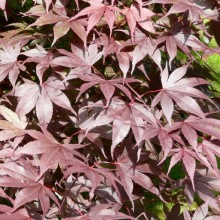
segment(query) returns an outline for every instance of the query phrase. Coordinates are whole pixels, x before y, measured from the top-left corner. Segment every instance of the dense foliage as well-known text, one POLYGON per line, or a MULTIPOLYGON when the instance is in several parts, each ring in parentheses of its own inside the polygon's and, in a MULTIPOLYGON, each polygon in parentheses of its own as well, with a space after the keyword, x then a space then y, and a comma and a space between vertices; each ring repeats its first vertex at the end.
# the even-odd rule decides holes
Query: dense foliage
POLYGON ((30 0, 24 1, 0 0, 0 93, 0 219, 20 220, 35 219, 67 219, 110 220, 119 219, 220 220, 220 174, 219 170, 220 140, 219 94, 220 90, 220 49, 218 45, 220 40, 219 1, 209 0, 76 0, 30 0))

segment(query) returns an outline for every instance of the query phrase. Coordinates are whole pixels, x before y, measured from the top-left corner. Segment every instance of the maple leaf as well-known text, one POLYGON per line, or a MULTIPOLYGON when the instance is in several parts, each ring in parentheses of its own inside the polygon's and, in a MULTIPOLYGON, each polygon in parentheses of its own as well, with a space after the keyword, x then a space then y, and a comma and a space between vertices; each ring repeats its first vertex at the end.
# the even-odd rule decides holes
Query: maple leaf
POLYGON ((12 46, 1 40, 1 45, 2 49, 0 49, 0 68, 1 66, 0 73, 0 82, 4 80, 7 75, 9 75, 9 79, 14 87, 20 70, 24 71, 25 70, 25 66, 19 61, 17 60, 19 55, 20 55, 21 45, 21 43, 18 43, 14 46, 12 46))
POLYGON ((25 60, 25 63, 30 62, 35 62, 37 63, 36 70, 36 74, 38 77, 40 81, 40 84, 42 84, 42 80, 43 74, 44 73, 46 69, 48 69, 51 63, 53 56, 50 52, 48 52, 41 46, 37 44, 36 43, 36 48, 28 50, 22 53, 20 54, 22 54, 29 57, 29 58, 25 60))
MULTIPOLYGON (((29 214, 25 208, 18 209, 17 211, 13 212, 13 208, 10 207, 5 205, 1 205, 0 210, 0 212, 2 212, 2 214, 0 214, 0 217, 3 219, 8 219, 10 218, 12 220, 32 220, 32 219, 29 215, 29 214)), ((14 202, 15 201, 11 201, 13 205, 14 202)))
POLYGON ((210 202, 208 201, 203 204, 197 209, 196 208, 195 214, 194 212, 192 219, 188 211, 186 209, 184 212, 184 217, 186 220, 190 219, 189 220, 193 219, 191 220, 204 220, 202 219, 209 220, 214 220, 216 219, 211 216, 206 218, 206 217, 208 213, 209 204, 210 202))
MULTIPOLYGON (((34 155, 42 155, 40 160, 41 174, 42 174, 48 169, 56 169, 59 164, 61 165, 66 161, 72 161, 74 160, 73 155, 77 156, 82 159, 82 156, 75 150, 83 147, 86 145, 79 144, 59 143, 47 130, 42 127, 43 133, 33 130, 26 130, 26 133, 37 140, 29 142, 21 148, 19 148, 16 152, 17 155, 21 154, 34 155)), ((75 159, 77 162, 78 160, 75 159)))
POLYGON ((72 108, 69 100, 66 96, 61 90, 65 90, 65 85, 54 77, 50 77, 46 80, 48 81, 43 82, 41 86, 40 86, 36 83, 26 79, 23 79, 24 83, 18 86, 16 86, 15 91, 15 96, 19 97, 20 98, 19 102, 17 106, 16 112, 21 112, 25 114, 29 113, 36 105, 36 112, 39 122, 43 125, 47 125, 51 120, 53 113, 53 107, 52 103, 53 103, 72 112, 74 114, 76 113, 75 112, 72 108), (29 94, 29 96, 26 95, 29 94))
MULTIPOLYGON (((81 74, 89 72, 88 73, 92 72, 91 71, 91 67, 102 57, 102 52, 98 52, 98 48, 96 44, 90 44, 90 46, 88 48, 78 47, 74 45, 71 45, 72 52, 69 52, 63 49, 59 49, 58 51, 62 54, 66 55, 64 56, 60 56, 56 58, 54 58, 52 63, 56 66, 57 65, 63 66, 71 68, 76 67, 75 72, 77 72, 81 74)), ((66 79, 66 80, 73 79, 71 78, 76 76, 74 76, 68 75, 66 79)))
POLYGON ((0 105, 0 114, 7 120, 0 120, 0 129, 2 129, 2 131, 0 131, 0 141, 3 141, 11 139, 15 137, 20 137, 25 135, 25 129, 27 125, 27 123, 25 115, 21 115, 20 117, 15 113, 6 107, 2 105, 0 105))
POLYGON ((96 111, 95 115, 94 115, 90 113, 87 108, 82 108, 84 107, 80 108, 78 114, 77 119, 71 117, 71 120, 75 123, 77 127, 81 129, 78 136, 78 142, 81 143, 85 138, 99 147, 105 157, 107 158, 105 154, 104 147, 103 143, 100 137, 103 136, 103 127, 100 135, 100 133, 98 129, 93 129, 88 132, 86 132, 90 125, 93 126, 94 118, 97 113, 96 111))
POLYGON ((160 102, 162 110, 170 125, 171 125, 171 119, 173 112, 174 108, 173 99, 179 107, 184 110, 201 117, 204 117, 204 113, 202 111, 200 107, 197 103, 192 97, 196 97, 206 99, 212 102, 210 98, 209 98, 201 92, 193 87, 199 85, 203 84, 207 84, 207 81, 199 78, 181 78, 186 74, 187 66, 182 67, 178 68, 172 72, 170 76, 168 76, 168 71, 167 66, 161 74, 162 89, 154 98, 152 102, 152 107, 156 106, 157 103, 160 102))
POLYGON ((194 177, 196 166, 196 159, 198 158, 196 154, 191 150, 184 148, 186 149, 176 149, 172 151, 175 152, 171 158, 170 164, 169 166, 168 173, 169 173, 171 169, 178 161, 182 160, 182 161, 189 176, 193 186, 194 191, 195 189, 194 181, 194 177))
POLYGON ((211 165, 215 171, 216 175, 219 176, 219 171, 217 162, 216 157, 216 156, 220 157, 219 148, 219 147, 215 142, 217 141, 213 140, 211 141, 203 140, 203 141, 200 145, 199 143, 198 149, 201 149, 211 165))
MULTIPOLYGON (((209 206, 214 210, 218 210, 219 213, 219 210, 218 203, 215 198, 214 193, 212 190, 216 191, 220 190, 219 189, 220 184, 218 179, 214 178, 208 174, 209 175, 202 175, 201 169, 200 172, 196 171, 195 173, 194 180, 195 190, 196 192, 204 202, 209 202, 209 206)), ((182 184, 184 187, 184 192, 185 194, 191 202, 190 203, 194 202, 193 201, 193 198, 195 193, 188 181, 187 179, 184 180, 179 183, 182 184)))
MULTIPOLYGON (((4 204, 0 204, 0 219, 64 219, 68 220, 81 219, 147 219, 156 218, 160 215, 147 209, 150 199, 143 196, 142 190, 153 195, 154 204, 163 204, 165 217, 172 219, 198 220, 203 219, 217 219, 220 212, 218 193, 220 189, 220 174, 218 166, 220 131, 220 123, 217 104, 212 103, 219 97, 209 98, 212 94, 205 80, 191 77, 201 68, 193 62, 212 53, 219 53, 218 43, 218 16, 219 0, 149 0, 120 1, 110 0, 39 0, 29 1, 21 0, 22 4, 29 3, 21 10, 20 5, 12 1, 0 0, 1 19, 6 12, 5 3, 12 13, 8 21, 1 22, 0 59, 0 148, 0 194, 4 204), (178 179, 169 177, 161 171, 168 165, 168 174, 178 162, 185 170, 184 177, 178 179), (184 206, 176 200, 181 197, 188 208, 199 199, 198 210, 181 210, 184 206), (177 202, 170 210, 166 209, 163 194, 170 203, 177 202), (130 78, 129 74, 134 74, 134 78, 130 78), (11 110, 2 105, 10 106, 11 110), (162 75, 157 75, 158 69, 162 75), (193 69, 187 72, 188 67, 193 69), (76 100, 73 108, 72 104, 76 100)), ((207 74, 201 78, 208 78, 207 74)))
POLYGON ((140 14, 137 8, 133 5, 131 5, 130 8, 126 7, 123 8, 121 12, 125 15, 127 21, 131 34, 131 38, 134 39, 134 33, 138 24, 144 29, 147 31, 154 33, 155 31, 154 27, 152 23, 149 18, 153 16, 154 14, 153 12, 148 9, 140 7, 142 8, 138 9, 140 10, 140 14))
POLYGON ((67 16, 65 10, 63 10, 60 12, 59 10, 58 14, 55 14, 51 11, 47 13, 42 14, 35 22, 29 26, 41 26, 51 24, 55 24, 53 28, 54 38, 52 44, 53 46, 57 40, 66 34, 67 34, 70 29, 74 32, 75 32, 78 37, 84 42, 85 45, 86 41, 86 32, 84 26, 86 26, 87 23, 85 19, 83 19, 71 20, 70 17, 67 16))
POLYGON ((112 157, 115 148, 127 135, 131 128, 134 134, 135 138, 138 146, 143 139, 144 125, 144 121, 148 121, 152 123, 157 123, 155 118, 151 112, 146 108, 139 104, 134 102, 128 104, 121 101, 115 98, 113 98, 108 108, 103 110, 87 128, 86 133, 95 127, 106 125, 113 122, 112 127, 112 142, 111 151, 112 157))
POLYGON ((192 35, 188 29, 183 27, 185 26, 183 24, 179 24, 179 27, 171 28, 169 33, 166 33, 164 34, 158 39, 157 43, 159 44, 164 41, 166 41, 166 48, 168 53, 170 57, 169 62, 171 66, 171 63, 174 58, 175 58, 177 51, 177 47, 190 57, 192 57, 190 50, 191 48, 196 51, 200 51, 205 49, 202 48, 205 48, 205 45, 200 42, 196 36, 192 35))
POLYGON ((94 196, 94 192, 98 187, 101 183, 101 182, 106 183, 106 180, 110 183, 112 187, 116 190, 118 194, 120 194, 118 188, 117 184, 123 185, 121 184, 123 184, 111 171, 111 169, 104 168, 97 164, 94 164, 93 166, 90 166, 80 161, 68 160, 70 161, 64 161, 65 164, 71 166, 65 171, 64 172, 64 177, 66 177, 73 173, 84 173, 86 177, 90 180, 92 184, 92 188, 90 192, 90 197, 92 197, 94 196), (95 165, 98 167, 96 169, 95 165))
POLYGON ((188 11, 189 13, 189 19, 194 22, 200 20, 201 16, 206 17, 212 17, 216 16, 216 14, 215 12, 210 10, 206 10, 207 6, 208 4, 209 6, 209 2, 207 1, 208 3, 202 1, 194 0, 187 0, 183 2, 184 1, 176 0, 153 0, 149 3, 151 4, 155 3, 172 4, 173 4, 169 11, 168 12, 165 16, 172 14, 180 13, 188 11))
POLYGON ((100 20, 104 15, 104 17, 109 27, 110 31, 110 36, 111 36, 114 23, 115 19, 115 11, 120 12, 120 9, 114 6, 110 5, 105 5, 98 1, 91 1, 89 2, 91 6, 87 7, 86 8, 82 10, 70 19, 70 21, 74 21, 78 18, 82 16, 88 15, 89 19, 88 17, 87 34, 88 36, 88 34, 100 20))
POLYGON ((113 37, 110 37, 103 33, 99 39, 100 39, 100 45, 104 46, 103 47, 103 51, 104 61, 106 58, 106 56, 112 53, 116 53, 117 58, 119 67, 123 73, 123 78, 126 78, 127 74, 128 71, 130 67, 130 63, 131 57, 129 53, 121 50, 128 45, 126 43, 125 41, 123 44, 123 42, 115 40, 113 37))
POLYGON ((72 218, 65 218, 65 220, 79 220, 83 218, 86 219, 94 219, 98 220, 109 219, 115 219, 113 220, 122 219, 135 219, 135 218, 129 215, 124 214, 124 213, 119 211, 117 207, 117 206, 106 204, 100 204, 93 207, 92 207, 90 211, 86 212, 86 214, 78 213, 77 215, 79 216, 72 218))
MULTIPOLYGON (((219 173, 217 164, 215 156, 219 155, 217 147, 215 144, 215 140, 213 143, 209 141, 203 140, 202 144, 198 144, 198 140, 199 136, 196 131, 204 132, 209 135, 213 135, 213 137, 220 137, 220 134, 218 130, 219 123, 218 120, 206 118, 202 119, 195 117, 190 117, 183 122, 174 123, 170 130, 170 132, 175 129, 180 128, 184 136, 189 143, 193 148, 197 156, 193 156, 195 157, 202 163, 210 169, 214 169, 216 175, 219 176, 219 173), (201 123, 198 122, 201 120, 201 123)), ((181 159, 180 156, 181 154, 175 158, 181 159)))
POLYGON ((92 188, 90 194, 91 197, 93 197, 94 193, 94 191, 100 183, 101 181, 101 177, 98 172, 94 168, 87 165, 81 162, 78 163, 70 162, 70 159, 68 163, 68 164, 72 164, 74 165, 70 167, 64 172, 64 176, 68 176, 73 173, 84 173, 87 177, 87 178, 91 180, 92 184, 92 188))
POLYGON ((110 37, 104 33, 101 33, 101 35, 99 39, 99 44, 103 46, 103 54, 105 59, 106 57, 106 56, 110 54, 116 52, 114 53, 118 54, 122 48, 121 42, 116 40, 113 36, 111 37, 110 37))
POLYGON ((130 66, 130 58, 128 53, 124 52, 121 52, 117 54, 117 58, 118 60, 119 66, 123 73, 123 78, 126 78, 126 76, 130 66))
POLYGON ((106 106, 108 106, 111 99, 115 91, 115 88, 117 88, 123 92, 126 96, 132 100, 131 92, 123 85, 120 84, 124 83, 128 83, 139 82, 138 80, 132 78, 120 79, 116 79, 106 80, 97 75, 92 74, 82 75, 81 74, 77 76, 83 81, 87 81, 89 83, 84 83, 80 88, 80 92, 77 97, 77 99, 85 92, 90 88, 96 85, 97 84, 99 84, 100 88, 100 89, 105 97, 107 102, 106 106))
POLYGON ((173 146, 173 136, 170 134, 171 130, 167 127, 162 127, 162 125, 155 119, 153 120, 147 121, 149 122, 145 124, 144 128, 144 132, 142 135, 141 139, 144 140, 149 140, 157 136, 158 138, 163 151, 163 157, 161 161, 160 160, 160 164, 166 159, 170 152, 173 146))
POLYGON ((141 40, 137 42, 139 43, 137 45, 134 49, 132 53, 132 68, 131 73, 134 71, 136 64, 142 60, 147 56, 145 55, 149 55, 154 61, 158 66, 161 70, 161 57, 160 52, 157 48, 156 50, 154 44, 149 38, 143 37, 141 35, 141 40))
POLYGON ((177 129, 181 128, 184 135, 188 141, 194 148, 197 152, 197 142, 198 136, 196 132, 197 131, 199 131, 205 134, 207 134, 218 139, 220 138, 220 130, 219 132, 220 121, 216 119, 210 118, 201 118, 194 116, 190 116, 183 122, 174 122, 170 129, 170 132, 177 129), (188 132, 187 132, 183 130, 188 130, 188 132), (196 149, 195 147, 196 145, 196 149))
POLYGON ((175 36, 174 36, 170 34, 164 34, 157 40, 157 44, 159 44, 163 42, 164 41, 166 41, 166 49, 169 55, 169 63, 170 67, 171 65, 172 60, 176 57, 177 51, 177 46, 187 54, 190 54, 190 52, 186 46, 187 45, 183 44, 176 39, 175 36))
POLYGON ((103 218, 108 219, 129 219, 127 220, 131 219, 135 219, 131 216, 130 216, 118 211, 110 209, 103 209, 103 208, 99 210, 97 210, 97 207, 95 210, 91 210, 88 214, 88 217, 99 220, 102 220, 103 218))
POLYGON ((13 209, 14 211, 23 205, 34 200, 39 199, 43 211, 43 215, 45 216, 50 206, 50 203, 49 198, 51 198, 56 204, 59 208, 59 203, 57 198, 56 197, 51 191, 51 189, 47 188, 44 184, 44 178, 39 178, 39 174, 37 169, 29 163, 23 160, 20 160, 20 164, 18 164, 14 162, 9 162, 1 165, 0 167, 2 175, 3 175, 0 180, 0 185, 4 187, 8 187, 23 188, 17 194, 16 198, 14 202, 14 207, 13 209))
POLYGON ((150 172, 147 170, 144 171, 144 169, 139 170, 138 167, 134 166, 134 165, 127 156, 126 153, 124 153, 119 157, 117 158, 117 162, 115 163, 116 167, 116 175, 120 178, 122 185, 123 185, 126 192, 130 199, 131 199, 133 189, 134 185, 133 182, 134 182, 141 186, 145 189, 151 192, 160 197, 160 195, 159 191, 154 185, 150 178, 146 175, 141 172, 150 172))

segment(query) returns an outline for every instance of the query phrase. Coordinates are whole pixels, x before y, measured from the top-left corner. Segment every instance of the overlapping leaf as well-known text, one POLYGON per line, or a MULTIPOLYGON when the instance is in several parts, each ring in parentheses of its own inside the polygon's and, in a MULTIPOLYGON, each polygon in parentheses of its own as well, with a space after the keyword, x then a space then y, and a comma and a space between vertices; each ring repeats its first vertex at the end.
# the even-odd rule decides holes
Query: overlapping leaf
POLYGON ((19 117, 20 116, 6 107, 2 105, 0 105, 0 114, 7 120, 0 120, 0 129, 2 129, 2 131, 0 131, 0 141, 10 140, 11 139, 15 137, 19 137, 25 135, 25 129, 27 125, 27 119, 24 114, 19 117))
POLYGON ((44 215, 44 217, 48 210, 50 205, 48 204, 50 203, 49 198, 52 199, 59 207, 59 203, 58 200, 54 194, 45 186, 44 187, 43 178, 39 180, 39 174, 36 168, 31 165, 31 164, 24 161, 20 164, 20 165, 13 162, 6 163, 0 167, 2 175, 4 175, 0 180, 0 185, 4 187, 13 187, 18 188, 16 187, 23 188, 23 189, 19 191, 16 197, 13 210, 15 210, 25 204, 34 200, 39 199, 39 200, 41 204, 44 215))
MULTIPOLYGON (((91 44, 86 50, 82 47, 78 47, 74 45, 71 45, 72 52, 69 52, 63 49, 57 50, 62 54, 66 56, 60 56, 54 59, 53 62, 54 65, 59 65, 68 67, 73 68, 77 68, 77 73, 81 73, 81 74, 89 72, 88 73, 92 72, 91 71, 91 68, 93 65, 95 63, 101 58, 102 54, 102 52, 98 52, 98 48, 96 44, 91 44)), ((71 79, 72 77, 70 74, 67 78, 67 79, 71 79)))
POLYGON ((23 64, 18 61, 18 56, 20 55, 21 45, 20 43, 19 43, 14 46, 8 44, 7 42, 1 41, 1 45, 2 49, 0 49, 0 68, 1 66, 0 75, 0 82, 5 79, 8 74, 9 78, 9 79, 13 86, 15 85, 20 70, 24 71, 25 70, 25 66, 21 65, 23 64))
POLYGON ((16 112, 20 112, 25 114, 29 113, 36 105, 36 113, 39 121, 42 125, 46 125, 51 121, 53 114, 53 103, 57 105, 70 111, 75 114, 75 112, 71 106, 69 99, 66 96, 61 90, 65 90, 65 85, 60 81, 53 77, 50 77, 47 81, 42 84, 41 86, 34 82, 26 79, 24 79, 24 83, 20 85, 15 88, 15 96, 19 97, 20 98, 19 102, 17 106, 16 112), (30 94, 27 97, 26 94, 30 94))
POLYGON ((171 125, 171 118, 174 110, 174 106, 173 101, 175 101, 178 106, 185 111, 189 112, 198 116, 202 118, 205 116, 203 112, 198 104, 192 97, 196 97, 206 99, 212 101, 208 97, 198 90, 192 87, 203 84, 207 84, 207 81, 197 78, 181 78, 186 74, 187 66, 183 66, 174 70, 170 76, 168 76, 168 71, 167 66, 161 74, 162 89, 154 98, 152 102, 152 106, 155 106, 159 102, 160 102, 163 112, 167 119, 171 125))
POLYGON ((111 5, 105 5, 103 4, 99 1, 90 1, 91 6, 88 7, 82 10, 72 18, 71 17, 70 21, 74 21, 78 18, 82 16, 88 15, 88 17, 87 34, 92 30, 94 26, 96 26, 102 17, 104 16, 105 19, 109 27, 110 31, 110 35, 111 35, 115 19, 115 12, 118 11, 119 13, 120 9, 111 5))
POLYGON ((117 88, 123 92, 126 96, 132 100, 132 96, 130 91, 128 90, 126 86, 123 85, 123 83, 127 83, 140 82, 137 80, 132 78, 122 79, 116 79, 106 80, 96 75, 92 74, 88 75, 79 75, 79 78, 89 83, 85 83, 81 86, 79 95, 77 96, 79 97, 90 88, 98 84, 100 85, 100 89, 105 97, 105 98, 107 102, 107 107, 109 104, 110 100, 112 97, 115 91, 115 88, 117 88))
POLYGON ((61 165, 66 161, 72 161, 73 159, 73 155, 75 155, 79 157, 83 157, 75 150, 84 147, 84 145, 80 144, 62 144, 57 141, 46 129, 43 129, 44 133, 39 132, 32 130, 27 130, 26 132, 31 136, 37 140, 33 141, 32 141, 28 143, 21 148, 17 151, 17 154, 38 155, 42 155, 41 157, 40 164, 42 175, 46 170, 51 169, 55 169, 60 163, 61 165))
POLYGON ((0 56, 0 174, 0 194, 1 198, 0 218, 5 219, 133 219, 171 218, 188 220, 205 219, 218 219, 220 214, 218 193, 220 189, 220 175, 218 167, 220 131, 218 97, 213 98, 205 79, 213 67, 207 64, 200 68, 196 59, 211 53, 219 54, 219 48, 210 48, 210 40, 214 35, 218 42, 218 17, 219 1, 185 0, 120 1, 110 0, 39 0, 15 2, 2 0, 0 4, 1 33, 0 56), (7 10, 9 21, 4 19, 7 10), (161 170, 168 170, 168 175, 164 174, 161 170), (201 79, 193 77, 200 75, 201 79))

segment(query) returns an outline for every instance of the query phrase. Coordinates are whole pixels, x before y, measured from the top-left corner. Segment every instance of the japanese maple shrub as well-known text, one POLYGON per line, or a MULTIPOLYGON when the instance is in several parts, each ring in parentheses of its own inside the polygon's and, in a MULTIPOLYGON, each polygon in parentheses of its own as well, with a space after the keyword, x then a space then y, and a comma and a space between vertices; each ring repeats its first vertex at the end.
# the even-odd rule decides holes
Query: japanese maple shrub
POLYGON ((219 43, 219 1, 209 0, 85 0, 28 0, 24 1, 0 0, 0 93, 0 219, 18 220, 37 219, 65 219, 112 220, 117 219, 220 220, 220 174, 219 170, 220 144, 220 125, 218 93, 213 91, 213 76, 212 67, 205 63, 208 56, 220 54, 219 43))

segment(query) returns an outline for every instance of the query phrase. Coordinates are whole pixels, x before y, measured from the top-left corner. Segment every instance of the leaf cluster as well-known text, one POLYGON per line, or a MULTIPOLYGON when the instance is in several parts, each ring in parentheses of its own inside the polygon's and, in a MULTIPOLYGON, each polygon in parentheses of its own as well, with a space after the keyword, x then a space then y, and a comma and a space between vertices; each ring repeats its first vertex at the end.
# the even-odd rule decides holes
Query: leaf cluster
POLYGON ((153 219, 216 220, 220 218, 219 198, 220 186, 219 157, 220 152, 219 82, 220 78, 219 65, 220 50, 218 44, 219 28, 219 1, 185 0, 136 0, 132 1, 118 0, 23 0, 17 4, 9 0, 1 0, 0 5, 0 17, 3 21, 0 25, 0 195, 0 218, 25 220, 30 219, 62 219, 66 220, 81 219, 97 220, 132 219, 153 219))

